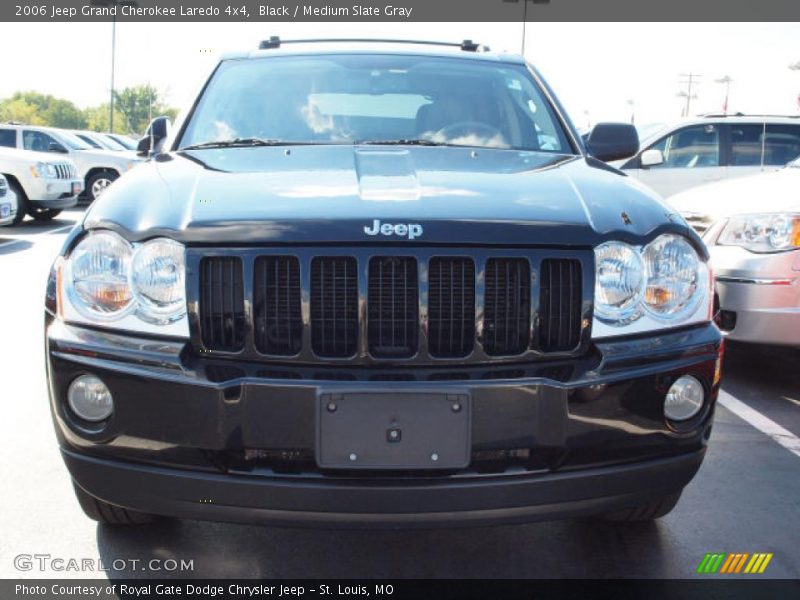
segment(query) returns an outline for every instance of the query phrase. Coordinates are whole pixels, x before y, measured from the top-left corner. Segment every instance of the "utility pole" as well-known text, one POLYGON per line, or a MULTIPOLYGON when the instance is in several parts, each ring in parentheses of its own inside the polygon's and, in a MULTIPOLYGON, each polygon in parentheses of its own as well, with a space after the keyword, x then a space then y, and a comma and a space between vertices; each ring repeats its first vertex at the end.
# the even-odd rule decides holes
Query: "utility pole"
POLYGON ((630 120, 631 124, 635 124, 635 100, 633 99, 628 99, 626 103, 630 106, 631 112, 630 120))
POLYGON ((682 115, 684 117, 688 117, 691 113, 691 100, 697 98, 697 95, 692 92, 693 87, 699 83, 701 75, 690 72, 688 73, 679 74, 683 79, 679 83, 687 86, 687 90, 681 90, 677 95, 686 99, 686 103, 682 115))
POLYGON ((534 4, 550 4, 550 0, 501 0, 506 3, 518 3, 521 1, 523 5, 522 26, 521 53, 524 58, 525 49, 527 14, 528 3, 531 2, 534 4))
POLYGON ((110 105, 109 116, 109 133, 113 133, 114 107, 115 68, 116 32, 116 18, 117 12, 121 6, 138 6, 137 0, 91 0, 90 4, 93 6, 107 8, 114 10, 112 17, 112 34, 111 57, 110 105))
POLYGON ((723 114, 727 115, 729 107, 729 99, 730 85, 733 80, 730 76, 726 75, 714 81, 717 83, 725 85, 725 97, 723 105, 723 114))

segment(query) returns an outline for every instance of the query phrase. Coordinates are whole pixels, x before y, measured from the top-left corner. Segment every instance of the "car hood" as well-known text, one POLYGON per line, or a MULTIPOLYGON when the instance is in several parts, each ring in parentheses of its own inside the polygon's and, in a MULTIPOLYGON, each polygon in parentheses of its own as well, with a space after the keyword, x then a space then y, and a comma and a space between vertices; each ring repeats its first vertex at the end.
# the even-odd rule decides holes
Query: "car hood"
POLYGON ((118 164, 122 164, 126 165, 132 161, 133 157, 126 153, 120 152, 116 152, 109 150, 90 149, 88 150, 84 150, 76 151, 75 156, 84 161, 89 161, 97 163, 118 164))
POLYGON ((30 161, 35 162, 62 163, 70 163, 74 162, 66 156, 49 153, 14 148, 0 147, 0 159, 6 158, 6 159, 30 161))
POLYGON ((705 221, 707 224, 732 215, 762 212, 800 211, 800 198, 797 193, 800 183, 800 168, 788 167, 783 169, 742 178, 736 178, 699 186, 671 196, 668 200, 668 204, 688 218, 705 221))
POLYGON ((97 200, 85 218, 85 227, 119 229, 132 240, 164 235, 190 243, 408 243, 408 236, 368 234, 377 219, 382 224, 420 224, 423 231, 413 243, 471 243, 590 246, 610 237, 637 241, 662 229, 687 231, 685 222, 643 186, 593 159, 549 153, 442 147, 418 147, 410 148, 336 145, 197 150, 163 155, 130 172, 97 200))

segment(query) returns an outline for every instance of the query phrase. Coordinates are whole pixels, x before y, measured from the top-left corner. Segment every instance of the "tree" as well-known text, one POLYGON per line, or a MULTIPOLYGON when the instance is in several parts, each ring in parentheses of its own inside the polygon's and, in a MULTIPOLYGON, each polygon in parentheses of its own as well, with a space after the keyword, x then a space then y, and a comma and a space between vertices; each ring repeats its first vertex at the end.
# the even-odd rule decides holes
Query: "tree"
POLYGON ((156 89, 152 86, 146 84, 126 88, 114 92, 114 99, 117 110, 123 115, 125 125, 128 132, 142 134, 152 118, 163 115, 169 116, 174 119, 177 113, 175 109, 167 106, 156 89))
MULTIPOLYGON (((68 100, 33 91, 18 91, 8 98, 0 100, 0 122, 14 121, 32 125, 49 126, 68 129, 88 129, 96 131, 107 131, 109 122, 109 104, 107 103, 81 110, 73 103, 68 100)), ((115 92, 114 133, 142 135, 152 117, 164 115, 174 119, 177 114, 177 110, 168 106, 155 88, 149 85, 139 85, 115 92)))
MULTIPOLYGON (((107 132, 109 123, 109 104, 105 103, 95 107, 91 107, 84 110, 84 118, 86 122, 86 129, 99 132, 107 132)), ((115 109, 114 122, 114 133, 123 134, 129 133, 124 117, 119 111, 115 109)))
POLYGON ((4 120, 15 120, 29 124, 40 125, 71 129, 82 129, 85 125, 85 120, 82 111, 70 101, 32 91, 17 92, 8 99, 0 102, 0 117, 4 120))
POLYGON ((8 99, 0 102, 0 122, 5 122, 10 121, 34 125, 45 125, 43 119, 38 115, 36 106, 18 98, 19 99, 8 99))

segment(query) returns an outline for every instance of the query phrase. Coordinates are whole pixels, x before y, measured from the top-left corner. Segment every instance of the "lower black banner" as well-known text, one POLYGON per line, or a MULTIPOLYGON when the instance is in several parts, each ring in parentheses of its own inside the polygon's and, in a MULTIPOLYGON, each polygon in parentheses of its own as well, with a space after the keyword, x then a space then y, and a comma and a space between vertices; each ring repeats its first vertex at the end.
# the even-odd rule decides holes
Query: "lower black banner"
POLYGON ((53 579, 41 580, 0 580, 0 599, 27 598, 65 600, 97 599, 101 600, 156 599, 165 600, 191 598, 204 599, 274 599, 293 600, 299 598, 372 598, 398 600, 418 600, 422 599, 453 600, 489 599, 494 600, 521 600, 614 598, 618 600, 644 598, 649 600, 672 599, 741 599, 757 597, 761 599, 800 597, 800 580, 701 579, 695 580, 351 580, 104 580, 53 579))

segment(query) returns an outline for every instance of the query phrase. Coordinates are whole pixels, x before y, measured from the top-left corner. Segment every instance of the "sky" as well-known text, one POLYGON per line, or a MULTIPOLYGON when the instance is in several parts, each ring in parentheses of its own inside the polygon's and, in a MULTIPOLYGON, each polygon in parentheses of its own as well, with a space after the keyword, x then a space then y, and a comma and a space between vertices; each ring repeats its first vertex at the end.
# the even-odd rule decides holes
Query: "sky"
MULTIPOLYGON (((800 60, 800 23, 527 23, 525 57, 542 72, 579 128, 601 121, 630 120, 633 110, 638 125, 679 119, 686 99, 677 96, 683 73, 700 74, 691 109, 692 114, 722 110, 726 87, 714 81, 726 75, 731 77, 729 111, 757 114, 799 114, 800 72, 787 68, 800 60)), ((222 52, 255 48, 260 40, 276 34, 285 39, 307 37, 372 37, 426 39, 456 41, 469 38, 498 50, 521 52, 522 23, 121 23, 117 24, 116 88, 149 82, 166 95, 167 102, 180 108, 190 102, 222 52)), ((33 90, 66 98, 83 108, 106 102, 109 97, 112 23, 0 23, 0 99, 18 90, 33 90)))

